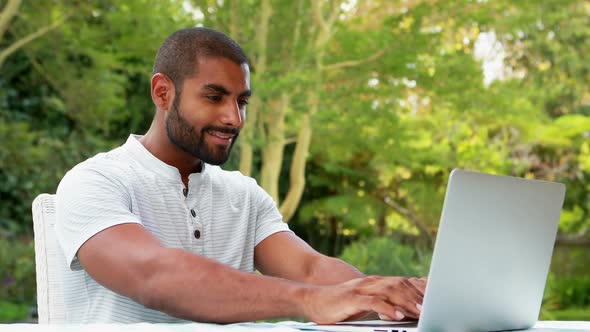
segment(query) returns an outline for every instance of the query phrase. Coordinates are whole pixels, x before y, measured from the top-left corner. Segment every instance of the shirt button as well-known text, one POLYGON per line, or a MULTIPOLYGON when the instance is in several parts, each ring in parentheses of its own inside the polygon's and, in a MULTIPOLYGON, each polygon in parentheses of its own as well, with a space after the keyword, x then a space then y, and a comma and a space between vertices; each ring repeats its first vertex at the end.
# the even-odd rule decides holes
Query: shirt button
POLYGON ((194 209, 190 209, 192 210, 190 212, 193 217, 196 217, 196 211, 195 213, 194 209))
POLYGON ((188 194, 188 189, 187 188, 183 188, 183 195, 186 197, 188 194))
POLYGON ((197 239, 199 239, 201 235, 200 231, 199 230, 195 230, 194 233, 194 237, 197 239))

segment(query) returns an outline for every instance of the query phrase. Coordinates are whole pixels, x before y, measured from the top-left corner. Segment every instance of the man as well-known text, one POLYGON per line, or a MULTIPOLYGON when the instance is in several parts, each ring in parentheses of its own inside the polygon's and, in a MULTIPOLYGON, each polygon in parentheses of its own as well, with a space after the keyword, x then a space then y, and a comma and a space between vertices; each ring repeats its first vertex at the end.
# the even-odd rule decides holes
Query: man
POLYGON ((244 123, 246 106, 251 95, 247 57, 237 43, 222 33, 206 28, 190 28, 175 32, 163 43, 156 56, 151 84, 151 96, 157 110, 149 131, 143 136, 131 135, 123 146, 85 161, 66 174, 57 191, 57 235, 70 269, 63 272, 67 320, 73 323, 114 322, 173 322, 187 320, 224 323, 286 317, 303 317, 319 323, 330 323, 362 317, 373 311, 388 319, 418 318, 426 281, 414 278, 366 276, 342 261, 319 254, 287 228, 271 198, 252 179, 235 172, 222 171, 218 166, 226 161, 244 123), (252 273, 256 268, 262 275, 252 273))

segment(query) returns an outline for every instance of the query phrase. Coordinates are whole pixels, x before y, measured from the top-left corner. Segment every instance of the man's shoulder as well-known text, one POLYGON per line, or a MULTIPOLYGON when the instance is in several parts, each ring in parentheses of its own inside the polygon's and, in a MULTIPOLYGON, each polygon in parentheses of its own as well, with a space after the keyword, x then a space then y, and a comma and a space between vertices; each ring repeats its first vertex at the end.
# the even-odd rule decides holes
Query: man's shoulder
POLYGON ((97 154, 78 164, 68 171, 64 177, 88 176, 90 174, 95 174, 98 176, 103 176, 111 179, 124 178, 128 176, 130 165, 132 160, 125 152, 122 145, 107 152, 102 152, 97 154))

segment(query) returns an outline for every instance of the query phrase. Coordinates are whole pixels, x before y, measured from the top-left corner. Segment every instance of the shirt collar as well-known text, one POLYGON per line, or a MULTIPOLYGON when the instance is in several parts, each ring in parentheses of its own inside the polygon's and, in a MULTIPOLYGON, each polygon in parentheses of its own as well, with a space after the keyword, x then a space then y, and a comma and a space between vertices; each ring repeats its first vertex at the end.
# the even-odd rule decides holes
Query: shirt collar
MULTIPOLYGON (((150 170, 163 176, 175 182, 182 182, 180 173, 176 167, 167 164, 156 157, 139 142, 142 135, 131 134, 123 146, 131 155, 136 160, 142 165, 150 170)), ((210 167, 206 163, 202 163, 201 173, 193 173, 189 175, 189 179, 196 176, 201 177, 205 175, 210 167)))

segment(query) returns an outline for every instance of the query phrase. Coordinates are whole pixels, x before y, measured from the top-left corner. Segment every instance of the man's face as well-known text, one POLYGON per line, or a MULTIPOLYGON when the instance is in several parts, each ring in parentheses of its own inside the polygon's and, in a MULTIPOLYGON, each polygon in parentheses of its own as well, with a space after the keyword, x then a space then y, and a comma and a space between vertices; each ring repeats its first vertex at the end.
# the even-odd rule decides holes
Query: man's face
POLYGON ((169 140, 177 147, 206 163, 217 165, 225 163, 245 121, 245 108, 250 95, 249 70, 247 64, 239 65, 225 58, 213 57, 204 57, 198 60, 198 74, 194 77, 185 79, 181 93, 177 92, 171 110, 167 113, 166 122, 166 129, 169 140))

